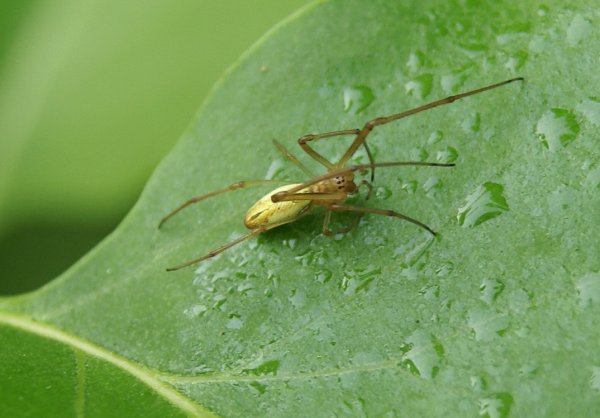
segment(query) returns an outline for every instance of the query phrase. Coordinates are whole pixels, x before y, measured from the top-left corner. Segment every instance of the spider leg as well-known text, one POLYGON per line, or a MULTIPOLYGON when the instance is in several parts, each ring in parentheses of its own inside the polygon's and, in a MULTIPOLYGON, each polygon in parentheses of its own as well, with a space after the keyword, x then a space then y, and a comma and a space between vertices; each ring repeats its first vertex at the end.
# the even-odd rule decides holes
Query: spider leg
POLYGON ((331 236, 339 234, 343 234, 348 232, 354 228, 362 217, 364 213, 358 213, 353 219, 350 225, 347 226, 336 231, 334 231, 329 228, 329 224, 331 219, 331 213, 332 213, 331 209, 327 208, 325 213, 324 224, 323 222, 322 232, 324 235, 331 236))
POLYGON ((303 214, 295 218, 272 224, 258 227, 228 243, 202 256, 179 265, 165 269, 167 271, 174 271, 196 264, 213 257, 234 246, 246 240, 269 230, 285 224, 290 223, 300 218, 303 214))
POLYGON ((387 216, 394 217, 410 222, 426 230, 430 233, 435 236, 436 234, 432 229, 423 223, 415 219, 400 213, 390 210, 381 209, 375 208, 369 208, 338 204, 333 204, 328 207, 332 211, 349 211, 363 213, 372 213, 387 216))
POLYGON ((158 229, 169 219, 185 208, 190 205, 214 196, 228 192, 248 187, 259 185, 275 183, 288 183, 287 181, 277 180, 269 180, 266 179, 262 180, 252 180, 235 182, 224 188, 205 194, 193 197, 187 200, 162 218, 158 225, 158 229))
POLYGON ((366 122, 362 129, 358 132, 356 137, 344 155, 339 160, 335 167, 343 167, 346 162, 351 158, 360 146, 364 144, 369 133, 376 127, 414 114, 437 107, 441 105, 448 104, 465 97, 480 93, 516 81, 522 81, 524 77, 518 77, 469 91, 455 95, 450 96, 415 108, 385 117, 379 117, 366 122))
MULTIPOLYGON (((369 164, 364 164, 356 165, 345 168, 335 169, 329 172, 311 179, 287 190, 276 193, 271 196, 271 200, 274 202, 285 200, 298 200, 296 199, 288 199, 287 196, 296 194, 301 195, 306 193, 297 193, 301 190, 320 182, 334 177, 351 173, 357 171, 370 168, 381 167, 408 166, 421 166, 444 167, 452 167, 456 165, 454 164, 426 162, 415 161, 417 162, 389 162, 369 164)), ((327 200, 326 197, 320 200, 327 200)), ((322 193, 318 193, 318 195, 322 195, 322 193)))
POLYGON ((280 143, 274 138, 273 143, 278 150, 290 161, 300 168, 308 177, 314 177, 314 174, 288 150, 280 143))
MULTIPOLYGON (((346 135, 357 135, 362 131, 359 129, 349 129, 347 130, 341 130, 317 134, 311 134, 305 135, 298 139, 298 143, 306 153, 310 155, 314 159, 323 165, 328 169, 334 168, 336 166, 310 146, 310 142, 325 138, 329 138, 346 135)), ((367 144, 363 141, 363 145, 366 151, 370 163, 373 164, 374 162, 372 154, 367 144)), ((374 168, 371 171, 371 181, 374 181, 374 168)))
POLYGON ((264 232, 269 228, 263 227, 259 227, 240 237, 198 258, 189 261, 179 265, 172 267, 166 269, 166 271, 173 271, 181 269, 192 265, 213 257, 228 249, 241 242, 250 238, 258 235, 263 232, 264 232))

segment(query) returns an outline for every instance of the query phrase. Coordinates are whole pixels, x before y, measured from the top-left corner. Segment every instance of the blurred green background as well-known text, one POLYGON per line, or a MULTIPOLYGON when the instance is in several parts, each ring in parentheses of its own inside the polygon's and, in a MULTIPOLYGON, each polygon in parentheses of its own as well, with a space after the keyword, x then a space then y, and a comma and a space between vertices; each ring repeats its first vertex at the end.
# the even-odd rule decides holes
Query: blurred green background
POLYGON ((306 0, 177 0, 169 2, 158 0, 133 1, 111 0, 4 0, 0 2, 0 294, 14 294, 32 290, 60 274, 115 228, 136 200, 152 170, 183 133, 214 83, 222 73, 241 53, 274 24, 310 1, 306 0))

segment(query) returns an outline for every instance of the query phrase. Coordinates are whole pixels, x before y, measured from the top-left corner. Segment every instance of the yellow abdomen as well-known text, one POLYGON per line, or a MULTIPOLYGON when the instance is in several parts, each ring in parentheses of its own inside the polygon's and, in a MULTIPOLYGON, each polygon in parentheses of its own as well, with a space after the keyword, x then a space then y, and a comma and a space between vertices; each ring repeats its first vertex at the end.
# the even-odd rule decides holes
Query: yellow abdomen
POLYGON ((300 184, 290 184, 278 188, 270 192, 264 196, 258 201, 248 210, 244 219, 244 223, 247 228, 252 229, 262 226, 268 226, 278 224, 283 224, 294 221, 307 210, 311 204, 311 200, 291 201, 284 201, 275 203, 271 201, 271 196, 276 193, 288 190, 300 184))

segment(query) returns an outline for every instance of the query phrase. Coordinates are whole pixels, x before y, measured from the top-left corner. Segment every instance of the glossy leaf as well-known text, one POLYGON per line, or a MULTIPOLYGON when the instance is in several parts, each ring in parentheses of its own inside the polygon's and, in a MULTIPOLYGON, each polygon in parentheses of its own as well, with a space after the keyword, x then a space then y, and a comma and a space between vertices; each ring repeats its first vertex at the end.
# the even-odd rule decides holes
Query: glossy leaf
MULTIPOLYGON (((28 408, 81 412, 90 416, 116 413, 99 409, 106 399, 116 399, 124 415, 315 416, 587 416, 599 414, 600 262, 598 255, 600 166, 597 57, 600 44, 599 17, 590 2, 478 2, 340 1, 320 2, 269 33, 225 75, 185 136, 154 174, 136 207, 111 237, 48 287, 21 298, 2 300, 2 387, 0 403, 25 416, 28 408), (527 79, 377 129, 368 140, 377 161, 454 159, 456 168, 378 168, 373 197, 365 205, 399 210, 430 225, 440 234, 435 240, 414 225, 385 217, 367 216, 348 234, 331 239, 320 234, 321 213, 266 233, 194 268, 167 274, 163 269, 208 252, 243 233, 243 210, 266 191, 259 188, 224 194, 185 210, 158 231, 157 220, 185 199, 248 178, 302 179, 303 174, 275 150, 270 141, 276 138, 307 162, 294 139, 306 133, 359 127, 370 118, 391 114, 438 98, 516 76, 527 79)), ((325 155, 339 158, 349 140, 329 140, 316 144, 325 155)), ((339 226, 351 219, 341 216, 335 220, 339 226)))

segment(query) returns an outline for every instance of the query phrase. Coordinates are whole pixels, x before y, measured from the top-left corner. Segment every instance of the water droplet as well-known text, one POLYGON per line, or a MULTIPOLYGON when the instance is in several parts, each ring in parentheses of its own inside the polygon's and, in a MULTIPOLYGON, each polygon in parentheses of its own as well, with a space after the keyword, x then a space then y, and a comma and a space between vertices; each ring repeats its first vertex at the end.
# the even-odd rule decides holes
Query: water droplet
POLYGON ((260 395, 264 394, 266 391, 267 386, 256 381, 253 381, 249 383, 250 387, 254 388, 260 395))
POLYGON ((315 276, 316 280, 320 283, 326 283, 332 278, 333 274, 331 271, 325 269, 321 269, 323 270, 318 271, 315 276))
POLYGON ((530 33, 531 29, 531 24, 528 22, 523 22, 521 23, 515 23, 506 28, 505 27, 505 32, 496 36, 496 41, 501 45, 509 44, 510 43, 515 44, 518 42, 519 38, 530 33))
POLYGON ((403 182, 401 186, 401 189, 409 193, 410 194, 414 194, 416 191, 418 186, 418 182, 415 180, 408 180, 410 181, 403 182))
POLYGON ((433 76, 430 74, 423 74, 405 83, 405 89, 406 93, 415 98, 421 100, 427 97, 431 93, 433 81, 433 76))
POLYGON ((435 269, 435 274, 440 277, 444 277, 449 275, 454 269, 454 264, 450 261, 446 261, 438 265, 435 269))
POLYGON ((509 321, 507 317, 492 311, 471 310, 468 315, 468 324, 474 331, 476 340, 481 341, 488 341, 498 336, 504 335, 509 326, 509 321))
POLYGON ((412 239, 404 243, 394 250, 394 254, 397 256, 403 256, 403 261, 399 264, 404 270, 413 267, 417 262, 427 251, 434 241, 436 239, 425 231, 421 237, 412 239))
POLYGON ((594 97, 590 97, 583 100, 576 108, 576 110, 584 114, 585 117, 593 124, 600 127, 600 98, 594 97))
POLYGON ((591 34, 593 30, 593 26, 592 23, 582 16, 577 13, 569 25, 567 29, 567 40, 570 46, 575 46, 591 34))
POLYGON ((363 291, 367 291, 370 283, 381 274, 381 268, 375 268, 365 269, 359 268, 346 272, 343 277, 340 283, 340 287, 344 292, 345 295, 351 295, 359 293, 363 291))
POLYGON ((505 68, 514 73, 521 69, 525 63, 528 57, 528 51, 518 51, 512 55, 507 61, 505 65, 505 68))
POLYGON ((499 295, 504 291, 505 285, 501 282, 495 279, 485 279, 480 286, 481 296, 480 298, 489 305, 496 300, 499 295))
POLYGON ((579 303, 580 307, 587 307, 591 305, 600 303, 600 273, 588 273, 582 277, 577 281, 575 285, 579 299, 579 303))
POLYGON ((260 364, 256 367, 242 370, 242 373, 247 374, 259 376, 268 375, 277 375, 280 365, 280 360, 270 360, 260 364))
POLYGON ((265 176, 265 179, 272 179, 284 171, 284 167, 286 166, 283 161, 279 159, 274 159, 271 163, 269 167, 265 176))
POLYGON ((391 189, 385 186, 378 186, 375 192, 375 196, 380 200, 384 200, 389 199, 392 195, 392 193, 391 189))
POLYGON ((287 298, 292 304, 295 308, 300 308, 305 305, 306 301, 306 297, 305 293, 296 289, 295 289, 291 291, 291 295, 287 298))
POLYGON ((559 108, 554 108, 549 111, 545 112, 539 120, 536 127, 536 133, 544 146, 553 152, 565 147, 575 139, 580 130, 580 127, 574 114, 570 110, 559 108))
POLYGON ((227 298, 225 296, 218 294, 216 295, 215 295, 213 299, 215 302, 212 308, 215 309, 222 308, 225 303, 227 300, 227 298))
POLYGON ((375 99, 373 92, 369 87, 362 85, 358 85, 356 86, 348 87, 343 90, 343 97, 344 109, 345 111, 354 115, 364 111, 375 99))
POLYGON ((506 200, 503 194, 504 190, 503 186, 497 183, 487 182, 479 186, 475 192, 467 196, 465 205, 459 209, 457 217, 459 224, 465 227, 472 227, 494 218, 509 210, 506 200))
POLYGON ((414 148, 410 150, 409 155, 410 160, 415 161, 426 161, 428 158, 429 154, 426 149, 422 147, 417 147, 419 148, 414 148))
POLYGON ((584 186, 592 190, 599 189, 600 187, 600 165, 594 169, 590 170, 586 177, 586 178, 583 183, 584 186))
POLYGON ((443 184, 442 183, 440 179, 436 176, 430 176, 425 182, 423 185, 423 189, 425 190, 426 194, 429 198, 434 198, 441 189, 443 184))
POLYGON ((297 240, 298 239, 287 239, 283 240, 283 244, 293 250, 296 248, 297 240))
POLYGON ((417 51, 411 52, 407 61, 406 66, 409 72, 414 74, 420 71, 424 63, 425 59, 425 54, 418 50, 417 51))
POLYGON ((471 58, 475 58, 476 56, 480 55, 488 50, 488 46, 486 43, 482 42, 478 39, 469 39, 462 42, 459 42, 459 46, 466 55, 471 58))
POLYGON ((469 117, 462 122, 461 126, 463 130, 467 133, 475 133, 480 131, 481 125, 481 117, 479 113, 476 113, 469 115, 469 117))
POLYGON ((539 368, 539 364, 536 361, 532 361, 525 364, 519 368, 519 375, 523 377, 533 377, 539 368))
POLYGON ((422 288, 419 292, 419 294, 423 295, 425 300, 434 300, 438 298, 440 293, 440 289, 438 285, 432 285, 434 286, 429 286, 422 288))
POLYGON ((487 397, 480 400, 480 410, 479 412, 480 416, 487 418, 504 418, 508 416, 513 403, 513 397, 509 393, 503 392, 495 393, 487 397))
POLYGON ((237 314, 231 314, 230 313, 228 322, 226 323, 226 327, 229 329, 235 329, 233 330, 241 329, 245 322, 241 319, 241 315, 237 314))
POLYGON ((449 146, 442 150, 437 152, 437 161, 443 163, 451 163, 455 162, 458 158, 458 153, 456 149, 453 147, 449 146))
POLYGON ((466 79, 468 75, 461 72, 456 72, 451 74, 442 76, 441 79, 441 85, 444 91, 448 93, 453 93, 462 88, 466 79))
POLYGON ((508 295, 507 294, 510 309, 515 312, 523 312, 528 309, 531 305, 532 300, 532 294, 522 289, 517 289, 508 295))
MULTIPOLYGON (((332 416, 338 417, 339 416, 366 417, 368 416, 366 409, 366 401, 361 397, 357 397, 353 395, 349 395, 352 397, 349 399, 344 399, 337 407, 333 412, 332 416)), ((342 381, 348 380, 349 376, 347 375, 343 375, 342 381)), ((353 383, 354 384, 348 386, 354 386, 357 384, 353 383)))
POLYGON ((433 379, 439 372, 444 354, 444 348, 439 340, 424 331, 418 330, 412 334, 400 348, 403 353, 400 363, 413 373, 426 379, 433 379))
POLYGON ((592 375, 590 380, 590 384, 593 390, 600 392, 600 367, 596 366, 592 367, 592 375))
POLYGON ((427 144, 431 145, 435 144, 439 142, 443 139, 444 136, 442 131, 438 130, 437 130, 433 132, 432 132, 428 139, 427 144))
POLYGON ((579 193, 578 191, 566 185, 561 185, 557 188, 548 195, 548 207, 551 212, 559 214, 563 212, 569 208, 573 203, 577 202, 578 197, 579 193))
POLYGON ((183 313, 190 318, 199 317, 203 316, 208 309, 205 305, 195 305, 190 308, 186 309, 183 313))
POLYGON ((470 380, 472 388, 477 392, 481 392, 487 389, 487 383, 486 381, 483 377, 479 376, 471 376, 470 380))

